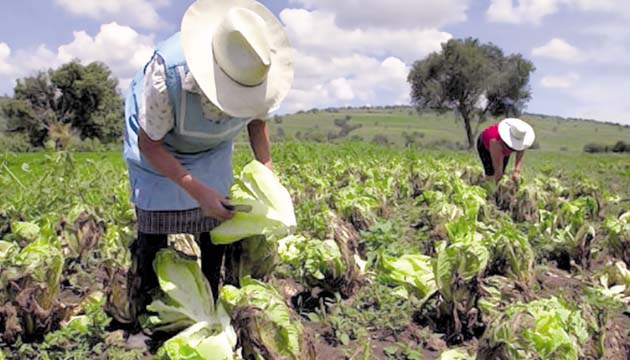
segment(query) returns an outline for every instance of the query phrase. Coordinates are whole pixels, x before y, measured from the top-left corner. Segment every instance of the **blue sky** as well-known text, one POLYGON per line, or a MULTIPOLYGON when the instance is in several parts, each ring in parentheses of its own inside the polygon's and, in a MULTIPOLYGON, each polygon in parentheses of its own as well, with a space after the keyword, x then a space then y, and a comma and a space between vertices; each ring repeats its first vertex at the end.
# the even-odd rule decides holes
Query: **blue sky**
MULTIPOLYGON (((537 69, 531 81, 533 98, 528 107, 529 112, 575 117, 630 124, 630 102, 627 95, 630 85, 630 4, 624 0, 346 0, 269 0, 261 1, 283 21, 296 50, 296 78, 293 88, 280 111, 288 112, 315 107, 399 104, 408 103, 409 88, 406 78, 411 63, 439 49, 440 43, 452 37, 475 37, 484 42, 493 42, 509 53, 517 52, 532 60, 537 69)), ((86 62, 98 60, 107 63, 120 81, 122 92, 133 75, 148 59, 155 44, 178 29, 181 18, 191 1, 159 0, 23 0, 5 1, 0 19, 0 93, 11 93, 16 78, 75 59, 86 62)))

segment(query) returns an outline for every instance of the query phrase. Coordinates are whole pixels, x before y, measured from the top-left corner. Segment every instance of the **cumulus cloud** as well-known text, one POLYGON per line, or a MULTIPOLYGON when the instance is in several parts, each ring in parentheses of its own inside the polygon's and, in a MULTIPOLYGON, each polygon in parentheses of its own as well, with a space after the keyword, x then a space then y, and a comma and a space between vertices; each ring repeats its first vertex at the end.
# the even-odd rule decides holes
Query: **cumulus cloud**
POLYGON ((541 79, 541 86, 548 88, 567 88, 573 86, 581 77, 576 73, 566 73, 568 74, 556 75, 547 75, 541 79))
POLYGON ((558 38, 554 38, 544 45, 533 49, 532 54, 533 56, 544 57, 568 63, 577 63, 583 61, 584 59, 583 55, 579 49, 571 45, 563 39, 558 38))
POLYGON ((299 4, 310 10, 320 10, 337 14, 337 24, 344 28, 352 28, 380 27, 392 29, 408 28, 434 28, 449 24, 461 22, 466 20, 466 12, 471 0, 444 0, 440 1, 430 0, 389 0, 385 3, 381 0, 347 0, 343 1, 333 0, 289 0, 293 4, 299 4))
POLYGON ((158 13, 158 9, 165 7, 169 4, 169 0, 82 0, 78 1, 74 0, 56 0, 57 4, 74 15, 85 16, 98 20, 107 21, 116 21, 136 27, 155 29, 164 23, 158 13))
POLYGON ((63 62, 68 62, 74 59, 78 59, 84 62, 100 61, 105 63, 111 68, 113 73, 123 79, 131 77, 145 65, 151 57, 154 49, 153 37, 140 34, 130 27, 120 25, 116 23, 102 25, 98 34, 93 37, 84 31, 74 32, 74 38, 71 43, 60 46, 58 50, 58 58, 63 62))
POLYGON ((315 53, 325 56, 357 53, 380 57, 391 56, 402 58, 406 61, 414 61, 440 48, 440 44, 451 38, 450 34, 434 29, 401 29, 395 30, 380 28, 367 28, 343 29, 336 24, 336 15, 332 13, 299 9, 286 9, 281 12, 280 17, 285 24, 293 44, 298 50, 315 53))
MULTIPOLYGON (((377 26, 369 25, 358 27, 343 27, 338 19, 341 14, 331 12, 336 3, 325 1, 303 1, 299 2, 310 8, 322 8, 326 10, 284 9, 279 16, 285 25, 293 46, 296 48, 296 78, 293 89, 289 95, 281 111, 286 112, 322 107, 372 104, 377 105, 408 103, 409 88, 406 80, 410 63, 440 49, 440 45, 451 38, 450 34, 439 30, 414 26, 410 28, 377 26)), ((339 3, 339 7, 346 6, 339 3)))
POLYGON ((564 0, 517 0, 518 5, 514 7, 513 0, 491 0, 491 3, 486 13, 488 19, 493 22, 516 23, 528 23, 539 24, 541 19, 558 11, 560 3, 564 0))
POLYGON ((617 16, 630 17, 630 8, 626 0, 491 0, 491 3, 486 13, 487 19, 493 22, 512 23, 519 24, 524 23, 539 24, 544 17, 555 14, 563 7, 585 12, 598 12, 610 14, 617 16))
POLYGON ((11 54, 11 50, 7 43, 0 43, 0 75, 9 75, 13 72, 13 68, 11 64, 8 63, 9 58, 11 54))
POLYGON ((394 57, 389 57, 381 61, 371 57, 356 54, 344 57, 336 57, 328 59, 299 54, 296 60, 296 80, 292 90, 283 104, 282 112, 291 112, 318 107, 328 107, 373 104, 371 105, 404 104, 409 102, 409 90, 406 80, 409 69, 407 65, 399 59, 394 57), (300 73, 299 69, 308 69, 304 73, 300 73), (318 73, 322 69, 326 70, 318 73))
POLYGON ((44 44, 32 49, 21 49, 12 54, 9 48, 0 43, 0 74, 14 79, 28 75, 38 71, 56 67, 69 61, 78 60, 85 64, 96 61, 102 62, 108 65, 112 71, 113 75, 120 79, 120 88, 124 89, 136 72, 140 70, 149 60, 153 52, 153 37, 142 35, 131 28, 114 23, 102 25, 98 33, 94 37, 83 31, 75 31, 73 40, 69 43, 62 45, 55 51, 48 49, 44 44))

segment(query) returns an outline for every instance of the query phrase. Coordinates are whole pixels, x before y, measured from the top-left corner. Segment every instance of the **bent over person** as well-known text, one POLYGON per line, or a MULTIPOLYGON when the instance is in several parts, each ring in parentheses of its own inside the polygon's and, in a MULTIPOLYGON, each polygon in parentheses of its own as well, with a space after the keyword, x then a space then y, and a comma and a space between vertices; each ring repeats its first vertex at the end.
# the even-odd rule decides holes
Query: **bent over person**
POLYGON ((128 288, 133 313, 143 312, 150 301, 149 294, 159 285, 152 263, 158 251, 167 246, 167 234, 195 234, 200 246, 202 270, 209 281, 213 292, 217 294, 224 248, 211 244, 209 232, 222 221, 233 217, 227 195, 233 180, 232 158, 233 139, 247 126, 251 145, 256 159, 268 167, 272 167, 266 123, 261 120, 278 107, 290 89, 293 78, 292 50, 281 24, 269 10, 254 0, 199 0, 189 7, 183 19, 181 31, 159 45, 152 58, 131 83, 125 106, 124 156, 128 167, 132 199, 137 215, 137 238, 131 247, 132 257, 128 288))
POLYGON ((516 153, 516 158, 512 176, 515 181, 519 180, 525 150, 531 147, 535 140, 535 133, 532 127, 525 122, 519 119, 510 118, 488 127, 481 133, 477 141, 477 149, 485 171, 486 180, 491 180, 500 181, 504 174, 508 164, 510 156, 513 152, 516 153))

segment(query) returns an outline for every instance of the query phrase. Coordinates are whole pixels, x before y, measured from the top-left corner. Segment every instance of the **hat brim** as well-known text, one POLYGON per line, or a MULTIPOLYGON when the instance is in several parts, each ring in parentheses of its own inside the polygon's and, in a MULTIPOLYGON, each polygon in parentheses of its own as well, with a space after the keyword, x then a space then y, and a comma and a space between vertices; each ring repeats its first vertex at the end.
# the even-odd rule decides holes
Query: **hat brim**
POLYGON ((533 129, 530 125, 523 121, 519 119, 505 119, 499 123, 498 129, 499 135, 504 142, 512 149, 518 151, 522 151, 527 149, 531 147, 535 140, 535 133, 533 129), (525 135, 522 139, 518 139, 513 136, 511 132, 511 127, 516 124, 517 122, 522 128, 526 128, 527 130, 525 135))
POLYGON ((253 0, 198 0, 189 7, 182 21, 181 34, 183 51, 189 69, 201 89, 211 102, 224 112, 232 116, 245 118, 250 117, 263 116, 277 109, 290 90, 294 75, 293 64, 293 50, 289 43, 288 37, 280 22, 267 8, 253 0), (253 11, 263 19, 268 26, 269 42, 271 46, 271 65, 266 80, 260 85, 253 87, 242 86, 226 75, 216 62, 214 56, 212 42, 215 31, 226 14, 234 7, 241 7, 253 11))

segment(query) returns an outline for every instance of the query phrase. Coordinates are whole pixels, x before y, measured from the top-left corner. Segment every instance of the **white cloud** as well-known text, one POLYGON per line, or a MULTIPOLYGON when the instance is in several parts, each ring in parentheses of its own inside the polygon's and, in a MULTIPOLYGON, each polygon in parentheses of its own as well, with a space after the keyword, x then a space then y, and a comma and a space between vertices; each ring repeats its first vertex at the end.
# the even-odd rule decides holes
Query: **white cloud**
POLYGON ((0 43, 0 75, 4 75, 13 80, 20 77, 26 76, 38 71, 54 68, 69 61, 76 60, 86 63, 97 61, 105 63, 112 71, 113 75, 120 79, 119 87, 124 90, 129 83, 131 78, 149 61, 154 49, 153 37, 142 35, 131 28, 114 23, 102 25, 99 32, 93 37, 84 31, 75 31, 72 42, 60 46, 56 52, 49 50, 45 45, 41 45, 34 49, 21 49, 12 54, 7 45, 6 49, 0 43), (3 72, 2 69, 9 70, 3 72))
POLYGON ((563 39, 558 38, 554 38, 544 45, 533 49, 531 54, 534 56, 550 58, 556 60, 567 63, 578 63, 584 60, 583 55, 579 49, 571 45, 563 39))
POLYGON ((356 97, 349 81, 345 78, 337 78, 330 82, 332 87, 334 96, 340 100, 352 100, 356 97))
POLYGON ((97 20, 108 21, 115 21, 132 26, 155 29, 164 23, 158 13, 158 9, 167 6, 170 0, 64 0, 56 0, 56 3, 74 15, 86 16, 97 20))
POLYGON ((296 59, 296 80, 292 89, 282 107, 282 112, 292 112, 300 110, 306 110, 316 107, 327 107, 371 104, 375 105, 398 104, 405 104, 409 102, 409 88, 406 82, 406 78, 409 70, 408 66, 398 58, 390 57, 380 61, 375 58, 355 54, 347 57, 337 57, 328 59, 302 55, 298 55, 296 59), (310 69, 301 74, 298 69, 310 69))
POLYGON ((542 18, 554 13, 558 10, 560 3, 565 0, 517 0, 518 4, 515 8, 512 0, 491 0, 491 4, 486 13, 488 19, 493 22, 516 23, 528 23, 539 24, 542 18))
POLYGON ((130 27, 120 25, 116 23, 102 25, 98 34, 93 37, 83 31, 74 32, 74 40, 70 43, 58 48, 58 58, 63 62, 68 62, 76 58, 87 63, 97 61, 106 63, 111 69, 114 74, 123 79, 132 77, 138 71, 149 61, 154 50, 153 37, 140 34, 130 27))
MULTIPOLYGON (((374 0, 365 0, 359 6, 355 0, 339 3, 328 0, 292 0, 315 10, 299 9, 285 9, 280 14, 296 52, 296 78, 293 87, 280 112, 290 112, 318 107, 357 105, 377 105, 409 103, 409 86, 406 81, 410 63, 440 49, 441 44, 451 38, 451 34, 423 26, 421 21, 413 23, 403 19, 399 22, 386 19, 387 25, 376 20, 379 11, 397 11, 388 8, 404 4, 416 6, 427 1, 413 1, 396 0, 384 10, 381 1, 377 7, 374 0), (354 11, 369 11, 365 19, 353 22, 343 10, 353 4, 354 11)), ((463 16, 467 1, 456 1, 462 6, 461 15, 463 16)))
POLYGON ((11 50, 8 44, 2 42, 1 44, 0 42, 0 75, 9 75, 14 71, 12 65, 8 63, 9 58, 11 54, 11 50))
POLYGON ((548 75, 542 78, 541 81, 542 86, 548 88, 567 88, 573 86, 581 77, 576 73, 566 73, 568 74, 556 75, 548 75))
POLYGON ((512 23, 518 24, 527 23, 538 25, 544 17, 552 15, 558 12, 562 6, 584 12, 600 12, 610 14, 615 16, 630 17, 630 6, 628 6, 627 0, 491 0, 491 3, 486 13, 487 19, 493 22, 512 23))
POLYGON ((281 12, 280 16, 286 26, 293 44, 298 50, 318 54, 322 56, 345 55, 357 53, 380 57, 395 56, 408 61, 413 61, 421 58, 434 51, 439 50, 440 44, 451 38, 450 34, 433 29, 423 29, 393 30, 381 28, 364 28, 348 30, 339 27, 335 22, 336 16, 332 13, 299 9, 286 9, 281 12))
POLYGON ((337 14, 337 24, 342 27, 352 29, 356 28, 379 27, 394 29, 407 28, 434 28, 449 24, 461 22, 466 20, 466 13, 470 0, 389 0, 385 2, 381 0, 290 0, 289 3, 299 4, 311 10, 320 10, 337 14))

